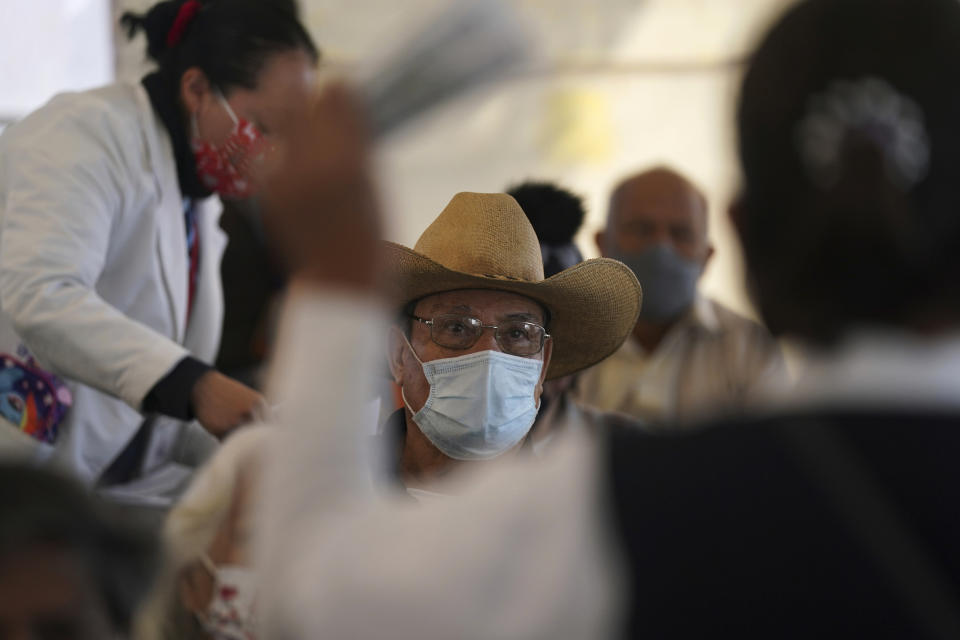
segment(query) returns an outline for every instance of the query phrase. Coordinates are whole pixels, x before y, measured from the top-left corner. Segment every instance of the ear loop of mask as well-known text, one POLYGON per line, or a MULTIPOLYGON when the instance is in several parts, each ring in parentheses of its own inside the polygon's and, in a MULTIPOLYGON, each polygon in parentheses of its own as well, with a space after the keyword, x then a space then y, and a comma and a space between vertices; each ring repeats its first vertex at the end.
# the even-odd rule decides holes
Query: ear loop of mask
MULTIPOLYGON (((214 87, 213 92, 216 98, 233 122, 235 132, 239 127, 239 120, 232 108, 227 101, 222 92, 214 87)), ((196 110, 191 115, 191 128, 194 138, 199 138, 200 136, 196 110)))
MULTIPOLYGON (((421 366, 422 369, 423 363, 419 358, 406 335, 403 331, 396 329, 403 339, 404 342, 409 349, 413 356, 421 366)), ((419 412, 413 410, 406 399, 403 386, 401 384, 400 388, 402 400, 405 406, 413 415, 419 412)))
POLYGON ((202 566, 210 573, 212 577, 216 577, 218 572, 217 568, 215 564, 206 552, 202 552, 199 559, 202 566))
POLYGON ((232 108, 222 93, 219 89, 215 89, 215 94, 217 98, 220 103, 224 108, 230 117, 236 129, 239 127, 239 119, 235 114, 232 108))

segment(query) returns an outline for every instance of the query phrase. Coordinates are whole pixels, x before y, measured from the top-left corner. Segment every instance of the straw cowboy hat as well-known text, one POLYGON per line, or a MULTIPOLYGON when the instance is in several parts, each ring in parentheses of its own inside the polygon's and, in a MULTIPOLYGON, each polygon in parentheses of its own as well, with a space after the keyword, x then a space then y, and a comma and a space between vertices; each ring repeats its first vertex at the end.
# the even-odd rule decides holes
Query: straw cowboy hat
POLYGON ((601 361, 618 349, 630 334, 638 318, 642 294, 640 285, 630 269, 618 261, 605 258, 589 260, 545 279, 539 243, 534 230, 516 200, 506 194, 458 193, 424 232, 413 249, 387 242, 386 264, 392 294, 399 306, 436 293, 466 289, 490 289, 516 293, 538 302, 549 311, 548 331, 555 343, 547 377, 555 378, 570 374, 601 361))

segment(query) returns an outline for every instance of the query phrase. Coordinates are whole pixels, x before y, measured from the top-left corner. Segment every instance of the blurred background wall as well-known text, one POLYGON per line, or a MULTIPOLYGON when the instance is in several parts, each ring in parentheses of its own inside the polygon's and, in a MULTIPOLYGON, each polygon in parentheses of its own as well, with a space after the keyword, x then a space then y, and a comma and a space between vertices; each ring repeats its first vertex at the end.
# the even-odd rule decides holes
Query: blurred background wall
POLYGON ((0 0, 0 128, 38 107, 59 91, 84 89, 110 82, 115 74, 114 33, 111 23, 111 0, 0 0))
MULTIPOLYGON (((527 20, 543 54, 532 70, 505 84, 476 92, 418 121, 384 144, 381 168, 390 215, 389 238, 410 245, 456 191, 498 191, 527 177, 560 181, 585 197, 590 214, 578 242, 587 256, 597 255, 592 235, 602 225, 608 191, 621 176, 654 164, 668 163, 692 177, 707 193, 711 207, 711 234, 718 251, 703 281, 706 291, 736 309, 749 312, 739 251, 726 218, 727 206, 737 187, 732 130, 733 104, 744 58, 756 35, 788 0, 512 0, 527 20)), ((135 80, 145 71, 142 39, 129 43, 114 25, 122 10, 144 10, 150 0, 0 0, 0 120, 15 120, 59 90, 86 88, 118 78, 135 80)), ((433 11, 440 0, 300 0, 303 14, 324 55, 327 71, 346 74, 388 40, 433 11)))

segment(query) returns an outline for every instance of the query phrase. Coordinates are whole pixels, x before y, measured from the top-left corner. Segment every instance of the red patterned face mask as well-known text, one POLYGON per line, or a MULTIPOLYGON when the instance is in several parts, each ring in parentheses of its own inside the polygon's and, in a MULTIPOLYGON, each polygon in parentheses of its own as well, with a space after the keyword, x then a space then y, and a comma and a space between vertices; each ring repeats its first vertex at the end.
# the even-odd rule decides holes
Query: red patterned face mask
POLYGON ((217 97, 233 121, 235 129, 223 143, 216 145, 200 138, 195 113, 192 118, 193 139, 192 145, 199 177, 207 188, 224 197, 238 199, 250 197, 254 193, 255 187, 252 177, 255 167, 262 165, 269 148, 261 132, 251 123, 237 117, 222 95, 218 92, 217 97))

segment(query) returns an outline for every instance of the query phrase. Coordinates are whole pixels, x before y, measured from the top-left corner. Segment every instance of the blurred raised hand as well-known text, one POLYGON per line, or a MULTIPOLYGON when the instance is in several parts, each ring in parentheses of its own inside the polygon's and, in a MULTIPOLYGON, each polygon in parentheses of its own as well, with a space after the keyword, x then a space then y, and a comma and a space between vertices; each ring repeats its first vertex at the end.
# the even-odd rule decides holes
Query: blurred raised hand
POLYGON ((265 225, 296 279, 325 286, 372 291, 378 280, 381 233, 381 217, 371 169, 371 140, 365 115, 357 98, 345 84, 335 83, 326 87, 318 96, 311 109, 296 123, 291 123, 288 132, 279 146, 264 188, 262 202, 265 225))

